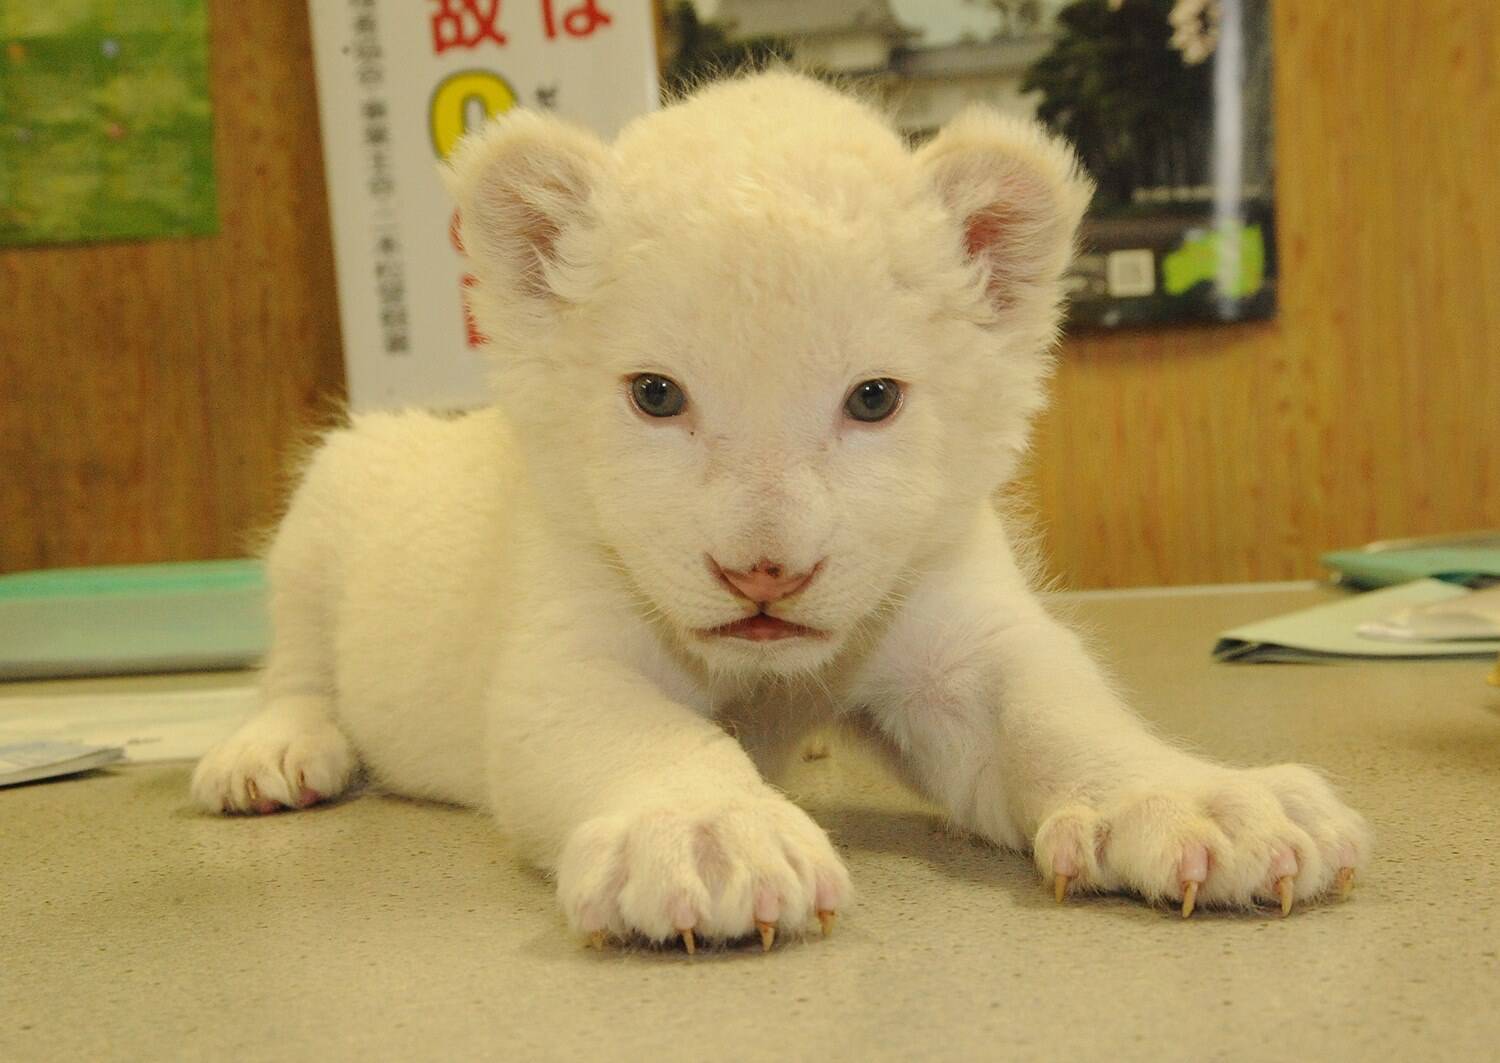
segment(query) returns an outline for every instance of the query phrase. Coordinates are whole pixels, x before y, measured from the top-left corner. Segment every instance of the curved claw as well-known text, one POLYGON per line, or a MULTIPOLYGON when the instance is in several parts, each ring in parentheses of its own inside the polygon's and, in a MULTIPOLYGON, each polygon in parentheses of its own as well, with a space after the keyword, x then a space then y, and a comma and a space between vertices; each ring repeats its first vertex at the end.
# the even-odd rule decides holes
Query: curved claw
POLYGON ((1335 884, 1341 900, 1348 898, 1354 886, 1355 872, 1354 867, 1342 867, 1336 877, 1335 884))
POLYGON ((817 917, 820 923, 823 937, 827 937, 831 934, 836 917, 836 912, 829 910, 823 910, 821 909, 817 911, 817 917))
POLYGON ((1065 874, 1057 873, 1054 879, 1054 893, 1055 901, 1059 904, 1063 902, 1067 895, 1069 886, 1071 881, 1071 877, 1065 874))
POLYGON ((1282 917, 1290 914, 1293 904, 1294 879, 1289 875, 1278 878, 1276 884, 1276 892, 1279 898, 1282 917))
POLYGON ((1200 843, 1194 843, 1185 847, 1178 868, 1178 878, 1182 888, 1182 899, 1181 916, 1185 919, 1190 917, 1195 908, 1198 890, 1206 880, 1209 871, 1210 853, 1206 846, 1200 843))
POLYGON ((756 924, 760 937, 764 952, 770 951, 775 938, 776 929, 774 925, 768 922, 757 920, 756 924))
POLYGON ((685 929, 681 931, 682 940, 686 951, 690 956, 696 953, 696 943, 693 929, 685 929))

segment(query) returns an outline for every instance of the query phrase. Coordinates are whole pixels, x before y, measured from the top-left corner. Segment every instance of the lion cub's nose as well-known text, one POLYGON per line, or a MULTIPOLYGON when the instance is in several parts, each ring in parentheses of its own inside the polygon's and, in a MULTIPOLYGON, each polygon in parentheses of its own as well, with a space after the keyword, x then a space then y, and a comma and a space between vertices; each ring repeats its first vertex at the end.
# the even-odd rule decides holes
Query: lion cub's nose
POLYGON ((768 604, 786 597, 802 589, 812 578, 817 571, 816 567, 805 572, 789 574, 782 564, 764 558, 748 571, 737 571, 726 569, 710 558, 710 562, 715 572, 739 595, 759 604, 768 604))

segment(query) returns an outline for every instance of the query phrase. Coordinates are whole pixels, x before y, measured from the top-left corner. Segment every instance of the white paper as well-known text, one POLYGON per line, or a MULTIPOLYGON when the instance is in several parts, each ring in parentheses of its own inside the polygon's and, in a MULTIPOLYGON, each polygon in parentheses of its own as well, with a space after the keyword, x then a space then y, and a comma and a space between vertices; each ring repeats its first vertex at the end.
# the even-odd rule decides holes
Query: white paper
POLYGON ((1500 640, 1500 584, 1483 590, 1468 592, 1462 597, 1401 610, 1389 616, 1361 624, 1357 632, 1363 637, 1403 642, 1482 639, 1487 640, 1500 640))
POLYGON ((1500 649, 1500 641, 1437 641, 1405 643, 1366 638, 1357 632, 1361 624, 1392 614, 1395 610, 1461 598, 1470 593, 1463 588, 1434 579, 1424 579, 1342 598, 1313 607, 1239 627, 1221 634, 1213 652, 1216 659, 1248 661, 1352 660, 1362 658, 1402 658, 1488 656, 1500 649))
POLYGON ((357 410, 416 404, 456 408, 476 405, 484 399, 484 360, 463 305, 468 266, 454 236, 452 206, 437 167, 459 134, 516 105, 548 110, 611 138, 628 120, 657 106, 658 84, 651 2, 639 0, 309 0, 350 405, 357 410))
POLYGON ((33 740, 19 743, 0 743, 0 788, 79 773, 117 761, 123 757, 123 750, 117 747, 97 747, 74 742, 40 741, 33 740))
POLYGON ((138 763, 197 758, 230 733, 258 707, 259 689, 249 687, 160 693, 0 697, 0 744, 45 740, 81 742, 87 745, 123 747, 126 761, 138 763))

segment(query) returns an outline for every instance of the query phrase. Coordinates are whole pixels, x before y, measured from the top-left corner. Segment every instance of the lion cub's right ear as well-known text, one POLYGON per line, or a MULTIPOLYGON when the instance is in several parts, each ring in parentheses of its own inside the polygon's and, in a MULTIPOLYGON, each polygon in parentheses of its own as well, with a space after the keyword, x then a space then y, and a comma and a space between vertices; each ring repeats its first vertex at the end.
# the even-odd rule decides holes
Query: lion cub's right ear
POLYGON ((596 196, 614 165, 610 151, 594 134, 556 118, 518 109, 463 138, 449 158, 447 181, 459 207, 462 242, 489 297, 500 301, 515 298, 547 302, 577 302, 584 294, 588 283, 581 274, 588 258, 580 241, 596 225, 596 196))
POLYGON ((1037 123, 1003 115, 991 107, 974 104, 951 120, 917 155, 956 223, 968 258, 979 268, 989 300, 1001 320, 1014 321, 1017 313, 1047 316, 1061 295, 1059 282, 1073 252, 1075 234, 1093 191, 1070 146, 1046 133, 1037 123))

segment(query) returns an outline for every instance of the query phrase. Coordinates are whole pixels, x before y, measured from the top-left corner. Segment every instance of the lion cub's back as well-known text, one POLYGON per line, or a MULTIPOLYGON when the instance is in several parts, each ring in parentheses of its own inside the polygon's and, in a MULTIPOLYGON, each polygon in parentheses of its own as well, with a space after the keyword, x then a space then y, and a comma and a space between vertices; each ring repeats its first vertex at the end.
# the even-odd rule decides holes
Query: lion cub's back
POLYGON ((336 696, 341 722, 377 779, 400 792, 476 804, 483 802, 480 780, 481 701, 495 652, 487 640, 498 629, 491 614, 504 596, 507 497, 517 462, 503 419, 488 409, 454 417, 414 411, 355 416, 350 427, 330 434, 313 460, 293 512, 304 504, 325 508, 323 526, 336 696))

